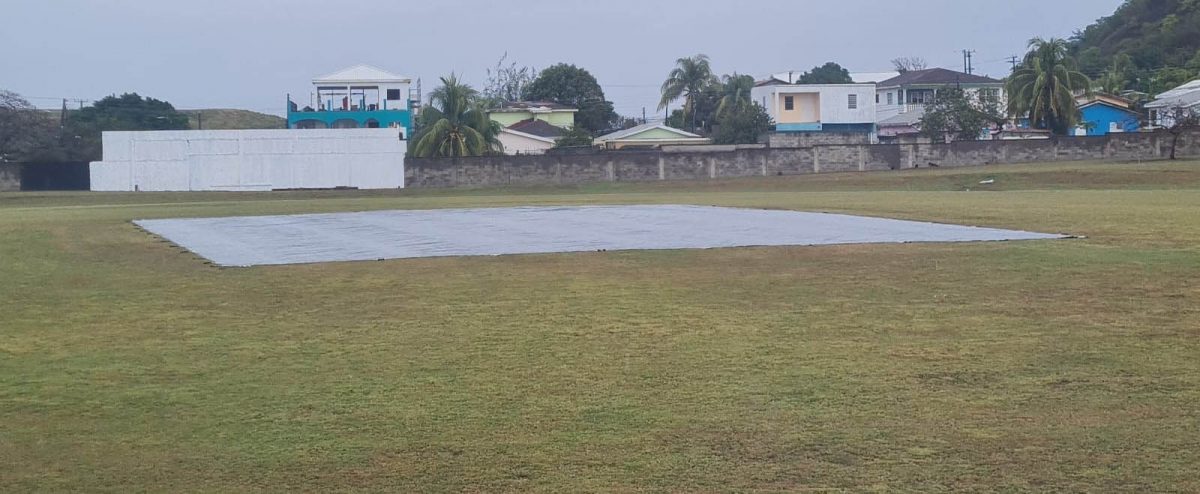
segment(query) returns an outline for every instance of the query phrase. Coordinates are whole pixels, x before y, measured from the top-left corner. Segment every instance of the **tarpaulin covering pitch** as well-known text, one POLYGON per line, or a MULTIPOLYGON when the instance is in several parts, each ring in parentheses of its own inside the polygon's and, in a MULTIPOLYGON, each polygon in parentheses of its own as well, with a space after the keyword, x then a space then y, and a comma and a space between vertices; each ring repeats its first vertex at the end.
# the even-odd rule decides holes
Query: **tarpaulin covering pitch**
POLYGON ((1064 238, 1060 235, 835 214, 679 205, 644 205, 636 206, 544 207, 384 211, 278 216, 143 220, 134 223, 221 266, 245 266, 429 257, 551 253, 613 250, 691 249, 760 246, 799 246, 872 243, 1000 241, 1064 238))

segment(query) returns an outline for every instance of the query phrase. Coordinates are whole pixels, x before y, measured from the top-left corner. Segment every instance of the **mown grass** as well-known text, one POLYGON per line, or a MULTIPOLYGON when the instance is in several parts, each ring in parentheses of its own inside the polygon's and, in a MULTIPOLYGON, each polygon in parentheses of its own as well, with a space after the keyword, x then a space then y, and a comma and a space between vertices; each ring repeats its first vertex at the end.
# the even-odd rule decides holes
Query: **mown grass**
POLYGON ((498 190, 241 194, 0 194, 0 450, 0 490, 7 491, 820 491, 1197 491, 1200 451, 1200 163, 1044 165, 692 183, 602 185, 498 190), (764 248, 431 259, 239 269, 216 269, 128 224, 136 218, 530 204, 600 204, 683 203, 833 211, 1077 234, 1087 239, 1046 242, 764 248), (977 190, 984 177, 996 179, 995 191, 977 190))

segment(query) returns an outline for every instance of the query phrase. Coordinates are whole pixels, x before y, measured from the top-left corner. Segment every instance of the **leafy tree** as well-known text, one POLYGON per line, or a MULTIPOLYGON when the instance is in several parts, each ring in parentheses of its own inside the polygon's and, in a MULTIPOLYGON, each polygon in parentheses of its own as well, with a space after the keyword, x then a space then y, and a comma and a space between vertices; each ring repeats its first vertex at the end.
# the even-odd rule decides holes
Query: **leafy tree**
POLYGON ((1125 54, 1114 57, 1112 64, 1104 74, 1097 82, 1098 88, 1102 91, 1111 94, 1118 94, 1128 87, 1131 79, 1132 65, 1132 58, 1125 54))
POLYGON ((760 105, 751 103, 744 105, 740 105, 724 112, 718 120, 717 130, 713 136, 714 143, 721 144, 749 144, 758 143, 761 136, 771 130, 774 124, 765 109, 760 105))
POLYGON ((928 68, 928 64, 924 58, 920 57, 899 57, 891 61, 895 70, 901 73, 907 73, 905 72, 924 70, 928 68))
POLYGON ((1172 136, 1169 158, 1173 160, 1177 159, 1176 153, 1181 136, 1187 131, 1200 127, 1200 110, 1182 105, 1175 105, 1158 111, 1158 122, 1166 133, 1172 136))
POLYGON ((1153 72, 1146 84, 1149 93, 1153 94, 1157 94, 1168 91, 1193 80, 1196 78, 1196 73, 1188 69, 1176 67, 1166 67, 1153 72))
POLYGON ((1152 92, 1151 83, 1161 68, 1193 68, 1193 78, 1200 67, 1187 67, 1200 48, 1200 0, 1126 0, 1112 15, 1101 19, 1074 35, 1070 44, 1072 54, 1078 59, 1081 73, 1099 75, 1112 65, 1115 58, 1121 55, 1129 56, 1133 66, 1131 81, 1139 91, 1152 92))
POLYGON ((412 141, 410 153, 416 157, 447 157, 478 156, 502 152, 503 148, 497 137, 500 132, 500 126, 489 118, 481 103, 478 92, 460 81, 452 74, 441 79, 442 85, 431 93, 431 103, 422 109, 418 133, 412 141))
POLYGON ((1076 92, 1090 93, 1091 81, 1078 70, 1074 59, 1068 55, 1068 46, 1065 40, 1034 38, 1029 43, 1030 49, 1021 65, 1007 81, 1006 90, 1009 96, 1009 113, 1017 117, 1028 116, 1032 125, 1037 128, 1050 129, 1054 134, 1065 135, 1080 121, 1080 114, 1075 102, 1076 92))
POLYGON ((505 65, 508 56, 506 52, 497 63, 495 69, 487 69, 488 77, 482 93, 483 98, 488 108, 496 108, 507 102, 520 100, 528 87, 538 76, 538 70, 525 66, 519 66, 514 62, 505 65))
POLYGON ((747 75, 740 75, 736 73, 730 75, 726 75, 722 77, 721 90, 722 95, 717 107, 715 115, 718 120, 723 116, 730 112, 737 111, 743 107, 752 103, 751 94, 755 84, 754 77, 747 75))
POLYGON ((141 96, 136 93, 126 93, 119 96, 108 96, 87 107, 76 112, 73 119, 77 124, 107 131, 185 130, 189 129, 189 121, 186 115, 177 111, 169 102, 141 96))
POLYGON ((67 150, 71 160, 96 160, 101 158, 102 152, 101 139, 103 131, 137 131, 186 130, 190 128, 188 116, 177 111, 171 103, 153 98, 140 96, 136 93, 126 93, 119 96, 108 96, 83 109, 71 112, 66 127, 73 140, 67 150))
POLYGON ((796 83, 803 84, 852 84, 853 80, 848 70, 836 63, 832 62, 828 62, 820 67, 815 67, 810 71, 800 76, 796 83))
POLYGON ((668 121, 668 125, 674 127, 682 129, 695 129, 692 131, 704 135, 710 135, 717 119, 716 114, 724 94, 723 85, 717 82, 706 86, 694 96, 694 107, 692 113, 684 113, 683 108, 673 111, 668 121))
POLYGON ((594 76, 584 69, 569 64, 556 64, 542 71, 534 81, 524 88, 523 99, 541 101, 548 101, 575 107, 579 110, 576 114, 576 126, 595 133, 609 129, 617 119, 612 102, 606 100, 602 89, 594 76))
POLYGON ((661 87, 661 99, 658 107, 660 111, 665 108, 673 101, 681 97, 685 99, 683 111, 685 116, 691 116, 692 123, 688 128, 696 130, 695 122, 699 121, 697 113, 697 101, 701 92, 710 88, 717 83, 717 79, 712 72, 709 59, 706 55, 700 54, 691 57, 679 58, 661 87))
POLYGON ((38 159, 40 154, 54 145, 54 129, 49 119, 39 110, 18 94, 0 89, 0 162, 13 161, 33 161, 38 159))
POLYGON ((1001 109, 998 97, 995 93, 984 91, 972 93, 956 88, 945 88, 938 91, 937 98, 925 107, 925 112, 918 124, 921 134, 936 142, 943 142, 947 139, 954 140, 979 140, 984 130, 990 127, 1003 125, 1005 117, 1001 109))
POLYGON ((592 146, 594 142, 594 138, 587 130, 576 127, 573 127, 555 141, 555 148, 577 147, 592 146))
MULTIPOLYGON (((1110 61, 1110 59, 1104 56, 1099 47, 1090 47, 1080 51, 1075 55, 1080 71, 1086 74, 1099 74, 1103 73, 1110 68, 1115 59, 1110 61)), ((1130 63, 1132 63, 1132 57, 1130 57, 1130 63)), ((1126 57, 1130 56, 1126 53, 1126 57)))

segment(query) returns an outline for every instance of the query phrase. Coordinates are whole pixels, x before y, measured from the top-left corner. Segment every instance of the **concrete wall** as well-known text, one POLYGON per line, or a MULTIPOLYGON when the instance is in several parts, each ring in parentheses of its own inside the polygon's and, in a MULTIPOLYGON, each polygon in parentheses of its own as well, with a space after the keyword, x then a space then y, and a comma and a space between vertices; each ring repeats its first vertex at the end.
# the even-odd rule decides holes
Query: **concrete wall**
MULTIPOLYGON (((1160 159, 1168 156, 1171 136, 1164 134, 1130 133, 1096 137, 1066 137, 1042 140, 991 141, 966 141, 947 144, 908 144, 886 145, 842 144, 805 147, 709 146, 689 150, 683 147, 660 151, 623 151, 537 156, 494 156, 474 158, 410 159, 405 165, 406 183, 409 187, 434 187, 571 184, 598 182, 685 180, 904 169, 912 168, 973 166, 991 164, 1113 159, 1117 160, 1160 159)), ((1181 137, 1179 157, 1200 157, 1200 130, 1181 137)))
POLYGON ((796 147, 809 147, 823 145, 870 144, 870 137, 869 133, 853 132, 776 132, 768 135, 768 145, 773 148, 796 147))
POLYGON ((103 161, 91 163, 91 190, 104 191, 272 190, 283 189, 351 187, 366 189, 397 188, 404 186, 404 160, 407 142, 399 139, 396 129, 331 129, 327 130, 287 130, 108 132, 103 133, 103 161))

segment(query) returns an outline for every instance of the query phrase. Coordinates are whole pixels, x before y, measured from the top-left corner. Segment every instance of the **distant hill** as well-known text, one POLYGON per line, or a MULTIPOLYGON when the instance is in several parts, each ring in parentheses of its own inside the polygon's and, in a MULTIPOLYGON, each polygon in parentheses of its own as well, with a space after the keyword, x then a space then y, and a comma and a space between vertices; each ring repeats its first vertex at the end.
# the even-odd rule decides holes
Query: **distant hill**
POLYGON ((191 129, 198 129, 201 117, 203 121, 203 129, 208 130, 274 129, 282 129, 287 127, 287 122, 285 118, 277 116, 245 110, 231 109, 205 109, 201 110, 183 110, 179 112, 188 115, 191 129))
POLYGON ((1090 77, 1098 78, 1108 71, 1115 61, 1132 65, 1134 85, 1148 86, 1135 88, 1143 91, 1160 89, 1151 87, 1185 82, 1200 75, 1200 0, 1128 0, 1112 15, 1104 18, 1076 33, 1072 40, 1072 48, 1083 72, 1090 77), (1152 79, 1161 79, 1157 85, 1152 79))
MULTIPOLYGON (((207 130, 279 129, 287 128, 287 121, 283 117, 246 110, 232 109, 204 109, 202 110, 181 110, 179 112, 188 116, 191 129, 199 129, 200 114, 203 119, 203 128, 207 130)), ((44 109, 43 114, 57 124, 61 117, 61 109, 44 109)))

